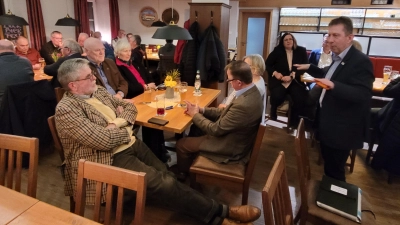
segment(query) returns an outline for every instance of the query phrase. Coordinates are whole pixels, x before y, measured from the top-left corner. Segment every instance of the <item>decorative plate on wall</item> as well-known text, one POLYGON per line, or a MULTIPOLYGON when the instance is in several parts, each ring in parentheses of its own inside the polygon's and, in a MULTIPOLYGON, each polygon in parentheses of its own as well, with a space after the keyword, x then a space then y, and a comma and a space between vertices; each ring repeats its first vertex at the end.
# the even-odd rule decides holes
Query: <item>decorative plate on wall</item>
POLYGON ((168 8, 164 10, 162 14, 162 18, 163 22, 167 23, 168 25, 172 19, 176 25, 177 24, 179 20, 179 16, 178 12, 174 9, 173 10, 173 16, 172 13, 172 8, 168 8))
POLYGON ((150 7, 146 7, 142 8, 139 14, 139 20, 144 26, 149 27, 150 27, 152 23, 158 20, 158 15, 154 8, 150 7))

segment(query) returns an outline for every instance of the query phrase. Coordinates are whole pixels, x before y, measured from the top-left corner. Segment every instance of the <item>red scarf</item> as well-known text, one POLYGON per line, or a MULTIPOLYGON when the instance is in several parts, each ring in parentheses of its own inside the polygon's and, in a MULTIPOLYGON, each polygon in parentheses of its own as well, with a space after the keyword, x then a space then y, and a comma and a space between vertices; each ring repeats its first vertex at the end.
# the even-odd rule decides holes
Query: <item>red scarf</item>
POLYGON ((129 70, 140 84, 143 86, 145 85, 145 83, 143 79, 140 74, 132 64, 130 65, 127 64, 123 62, 118 58, 116 58, 116 65, 120 66, 124 66, 128 68, 129 70))

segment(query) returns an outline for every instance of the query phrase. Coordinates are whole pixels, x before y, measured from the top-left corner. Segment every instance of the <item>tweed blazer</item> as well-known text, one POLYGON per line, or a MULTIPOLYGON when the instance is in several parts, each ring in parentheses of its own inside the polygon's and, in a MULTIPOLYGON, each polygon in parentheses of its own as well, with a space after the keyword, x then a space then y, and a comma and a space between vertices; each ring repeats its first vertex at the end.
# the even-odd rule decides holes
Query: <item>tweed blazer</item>
MULTIPOLYGON (((115 92, 121 91, 125 94, 123 95, 126 96, 128 92, 128 84, 127 82, 122 76, 114 61, 110 59, 106 58, 105 59, 102 64, 102 68, 110 86, 115 90, 115 92)), ((91 63, 89 65, 93 73, 96 77, 96 84, 100 85, 104 87, 105 87, 105 85, 96 67, 91 63)))
POLYGON ((252 147, 261 119, 263 108, 262 98, 256 86, 254 86, 232 101, 232 103, 223 109, 217 108, 205 108, 204 114, 196 113, 193 118, 193 123, 206 133, 206 140, 201 143, 200 146, 201 154, 217 162, 227 162, 246 163, 248 160, 248 154, 252 147))
MULTIPOLYGON (((126 129, 121 128, 109 129, 105 129, 108 123, 105 117, 91 105, 71 93, 67 92, 58 104, 56 108, 55 119, 57 131, 64 150, 65 160, 65 195, 70 196, 75 196, 76 192, 78 165, 79 159, 85 159, 94 162, 111 165, 114 147, 127 143, 132 139, 126 129)), ((133 124, 137 114, 137 110, 134 105, 118 99, 111 96, 104 87, 98 86, 98 90, 94 92, 93 96, 116 112, 117 106, 122 106, 124 111, 116 117, 125 119, 128 123, 133 124)), ((87 185, 87 195, 86 200, 87 204, 94 204, 95 182, 89 181, 87 185)), ((102 201, 106 200, 104 199, 106 189, 103 186, 103 192, 102 201)))

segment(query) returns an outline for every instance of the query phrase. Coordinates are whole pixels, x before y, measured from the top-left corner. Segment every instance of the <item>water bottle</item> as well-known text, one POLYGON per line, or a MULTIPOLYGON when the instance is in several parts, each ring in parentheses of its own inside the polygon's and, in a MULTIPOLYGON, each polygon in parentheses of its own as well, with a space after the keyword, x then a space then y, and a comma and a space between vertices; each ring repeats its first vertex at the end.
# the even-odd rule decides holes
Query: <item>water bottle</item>
POLYGON ((198 69, 197 72, 195 82, 194 84, 195 88, 195 95, 200 95, 201 93, 201 89, 200 91, 201 85, 200 72, 198 69))

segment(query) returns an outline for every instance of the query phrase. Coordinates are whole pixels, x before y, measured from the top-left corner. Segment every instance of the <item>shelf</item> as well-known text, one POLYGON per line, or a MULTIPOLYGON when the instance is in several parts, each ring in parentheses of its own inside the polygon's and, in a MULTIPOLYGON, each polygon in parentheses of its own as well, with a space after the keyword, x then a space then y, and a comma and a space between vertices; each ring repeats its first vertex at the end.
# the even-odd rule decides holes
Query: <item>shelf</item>
MULTIPOLYGON (((321 16, 321 18, 335 18, 340 16, 341 15, 337 15, 333 16, 321 16)), ((353 18, 359 18, 357 19, 361 18, 365 18, 362 16, 360 17, 356 16, 358 17, 348 16, 346 17, 353 18)))
POLYGON ((307 27, 317 27, 318 25, 317 24, 313 25, 306 25, 292 24, 279 24, 279 26, 292 26, 307 27))
POLYGON ((304 17, 315 18, 319 16, 302 15, 282 15, 281 13, 281 17, 304 17))
POLYGON ((399 30, 400 28, 370 28, 364 27, 364 29, 368 29, 381 30, 399 30))
POLYGON ((391 17, 365 17, 365 19, 373 19, 388 20, 400 20, 400 18, 398 17, 393 18, 391 17))
MULTIPOLYGON (((357 27, 353 26, 353 29, 361 29, 363 27, 357 27)), ((328 27, 328 25, 320 25, 320 27, 328 27)))

